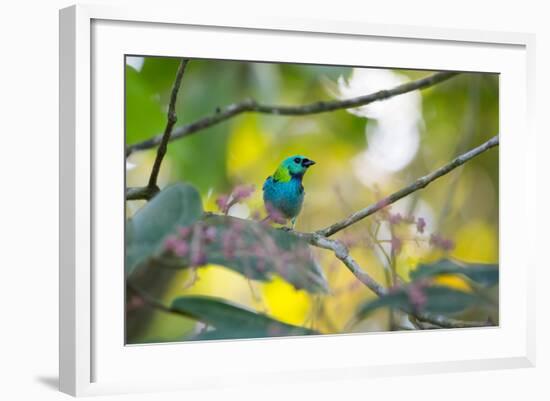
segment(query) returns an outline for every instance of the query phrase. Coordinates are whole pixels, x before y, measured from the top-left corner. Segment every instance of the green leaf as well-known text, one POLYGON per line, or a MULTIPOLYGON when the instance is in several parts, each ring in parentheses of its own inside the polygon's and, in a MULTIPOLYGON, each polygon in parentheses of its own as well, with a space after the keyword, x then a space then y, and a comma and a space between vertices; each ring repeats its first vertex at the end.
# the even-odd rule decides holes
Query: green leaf
POLYGON ((185 296, 174 299, 171 308, 192 316, 201 321, 215 328, 215 331, 205 332, 191 339, 195 340, 218 339, 251 338, 318 334, 315 331, 302 327, 287 324, 274 319, 268 316, 218 298, 201 296, 185 296))
POLYGON ((472 293, 465 292, 448 287, 442 286, 433 286, 425 289, 424 291, 428 301, 423 310, 427 312, 445 314, 452 314, 460 312, 482 301, 478 296, 472 293))
POLYGON ((363 319, 376 310, 383 307, 389 307, 395 309, 397 309, 408 306, 408 295, 403 291, 395 291, 375 299, 372 301, 364 303, 360 306, 355 316, 359 319, 363 319))
POLYGON ((125 109, 126 118, 125 125, 126 143, 131 144, 151 137, 162 131, 166 122, 166 116, 157 97, 157 93, 149 87, 143 76, 131 67, 126 66, 125 73, 125 94, 126 98, 125 109))
POLYGON ((161 249, 164 241, 168 236, 174 233, 177 227, 188 226, 192 224, 202 216, 203 212, 200 195, 193 186, 180 183, 166 188, 159 193, 130 219, 126 222, 126 258, 125 269, 127 275, 131 274, 138 265, 161 249))
MULTIPOLYGON (((294 234, 280 229, 276 229, 256 221, 246 220, 228 216, 206 215, 198 224, 204 230, 212 227, 215 232, 215 238, 210 242, 204 243, 205 263, 223 265, 251 279, 266 281, 270 279, 273 274, 278 274, 298 289, 304 289, 311 293, 328 292, 328 285, 320 267, 313 258, 308 243, 294 234)), ((182 268, 190 265, 190 254, 184 258, 178 259, 182 268)), ((192 247, 193 239, 189 239, 190 247, 192 247)), ((198 228, 195 226, 193 232, 198 228)))
POLYGON ((158 57, 144 57, 144 62, 140 74, 143 80, 154 93, 160 94, 163 98, 163 103, 167 103, 172 87, 181 59, 177 57, 172 58, 158 57))
MULTIPOLYGON (((419 309, 423 312, 442 314, 455 314, 477 304, 484 302, 481 298, 474 294, 461 291, 449 287, 441 286, 432 286, 421 289, 422 293, 426 298, 426 303, 419 309)), ((357 318, 362 319, 375 310, 382 307, 388 307, 413 312, 415 309, 411 302, 409 293, 410 286, 399 289, 362 305, 357 312, 357 318)))
POLYGON ((499 282, 499 268, 498 264, 459 264, 451 260, 443 259, 439 261, 431 264, 420 264, 417 269, 416 269, 410 273, 411 280, 416 281, 423 278, 433 277, 445 274, 459 274, 465 276, 477 284, 487 287, 495 285, 499 282))

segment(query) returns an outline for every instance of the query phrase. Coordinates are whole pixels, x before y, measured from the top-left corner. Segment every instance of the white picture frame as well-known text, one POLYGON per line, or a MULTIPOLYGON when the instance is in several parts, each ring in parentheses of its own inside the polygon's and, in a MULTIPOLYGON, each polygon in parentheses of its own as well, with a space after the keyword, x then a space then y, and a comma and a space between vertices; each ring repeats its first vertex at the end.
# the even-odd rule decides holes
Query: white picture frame
POLYGON ((534 36, 526 34, 442 29, 347 22, 263 18, 248 16, 214 19, 207 15, 153 8, 118 8, 76 5, 60 11, 60 390, 73 395, 84 395, 194 389, 276 380, 282 383, 298 380, 319 380, 405 374, 533 366, 535 357, 533 273, 535 262, 529 241, 520 234, 534 231, 535 211, 529 202, 529 194, 535 193, 534 138, 530 123, 533 100, 534 36), (137 346, 127 347, 120 333, 123 326, 123 253, 122 206, 124 197, 123 174, 123 84, 123 54, 131 54, 311 62, 339 64, 494 72, 501 74, 501 133, 500 157, 501 191, 501 322, 498 328, 375 334, 137 346), (180 352, 197 362, 192 369, 175 371, 180 352), (351 55, 350 46, 365 46, 371 60, 367 62, 362 51, 351 55), (391 356, 376 351, 387 347, 395 350, 391 356), (524 185, 522 191, 507 184, 508 180, 524 185), (320 46, 331 48, 330 56, 319 51, 320 46), (96 133, 114 130, 121 133, 108 136, 96 133), (287 366, 287 354, 293 354, 293 366, 287 366), (219 41, 221 33, 231 40, 219 41), (182 46, 181 38, 191 39, 182 46), (509 272, 515 266, 513 281, 509 272), (261 36, 262 46, 254 40, 261 36))

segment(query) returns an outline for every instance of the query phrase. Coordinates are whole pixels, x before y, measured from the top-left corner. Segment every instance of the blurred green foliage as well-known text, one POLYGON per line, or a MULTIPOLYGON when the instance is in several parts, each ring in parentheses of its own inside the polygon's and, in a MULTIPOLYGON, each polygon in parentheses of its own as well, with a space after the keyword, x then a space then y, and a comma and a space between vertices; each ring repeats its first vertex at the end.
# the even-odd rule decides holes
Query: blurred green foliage
MULTIPOLYGON (((372 132, 380 121, 343 110, 313 115, 294 117, 246 113, 169 144, 159 179, 160 188, 182 181, 198 190, 204 211, 217 211, 216 199, 239 184, 253 184, 257 188, 252 197, 230 211, 234 216, 249 219, 255 214, 264 214, 260 187, 282 159, 292 154, 303 154, 318 162, 305 177, 306 200, 296 228, 301 231, 313 231, 326 226, 394 191, 498 134, 499 77, 495 74, 465 73, 421 92, 417 124, 419 143, 410 162, 403 168, 383 173, 363 162, 366 153, 378 146, 372 132)), ((349 241, 351 252, 359 263, 377 281, 390 286, 389 270, 393 267, 402 278, 414 278, 418 268, 444 259, 459 260, 472 264, 491 264, 498 270, 498 151, 496 147, 424 189, 392 205, 387 214, 381 213, 349 228, 337 236, 349 241), (427 223, 425 232, 418 232, 413 225, 387 223, 392 213, 422 217, 427 223), (452 241, 453 249, 440 249, 429 240, 432 233, 452 241), (400 237, 399 252, 392 252, 390 243, 393 236, 400 237)), ((329 295, 317 295, 296 287, 278 275, 266 282, 254 280, 237 268, 230 269, 218 260, 199 269, 149 269, 136 283, 167 305, 177 305, 176 299, 196 296, 240 305, 283 327, 300 327, 304 334, 379 331, 397 327, 390 320, 389 308, 368 308, 377 298, 356 279, 330 252, 312 249, 312 256, 322 269, 330 290, 329 295)), ((191 60, 185 73, 177 104, 178 126, 191 123, 226 106, 250 98, 266 104, 298 105, 336 98, 343 82, 351 85, 358 68, 213 60, 191 60)), ((126 65, 126 144, 135 144, 162 132, 166 121, 167 103, 179 59, 146 56, 141 67, 126 65)), ((153 310, 139 303, 128 293, 127 342, 136 343, 271 335, 261 323, 243 334, 205 330, 204 322, 153 310)), ((448 270, 429 275, 436 285, 449 291, 445 296, 463 300, 468 308, 451 309, 455 318, 498 321, 498 285, 488 289, 494 310, 487 312, 486 302, 476 302, 479 290, 471 276, 458 273, 447 266, 448 270)), ((146 185, 155 155, 155 149, 133 153, 127 161, 134 167, 127 169, 127 187, 146 185)), ((129 201, 126 216, 138 221, 145 201, 129 201)), ((420 78, 432 73, 428 71, 393 70, 408 80, 420 78)), ((149 254, 159 247, 172 227, 145 250, 140 248, 131 252, 149 254)), ((381 298, 375 306, 395 306, 408 297, 395 296, 391 302, 381 298)), ((392 318, 402 326, 408 325, 406 315, 393 311, 392 318)), ((390 145, 395 151, 412 146, 409 142, 396 141, 390 145)), ((399 127, 401 115, 399 107, 390 111, 399 127)), ((194 222, 172 220, 173 224, 188 225, 194 222)), ((136 234, 127 227, 127 236, 136 234)), ((379 103, 391 105, 392 99, 379 103)), ((441 298, 441 290, 433 290, 441 298)))
POLYGON ((266 315, 249 310, 243 308, 232 304, 224 300, 210 297, 190 296, 184 296, 174 300, 172 304, 172 308, 180 312, 193 314, 197 319, 206 324, 215 327, 215 330, 204 330, 190 339, 195 340, 202 340, 252 338, 298 335, 304 335, 319 334, 314 331, 306 328, 289 325, 270 318, 266 315))

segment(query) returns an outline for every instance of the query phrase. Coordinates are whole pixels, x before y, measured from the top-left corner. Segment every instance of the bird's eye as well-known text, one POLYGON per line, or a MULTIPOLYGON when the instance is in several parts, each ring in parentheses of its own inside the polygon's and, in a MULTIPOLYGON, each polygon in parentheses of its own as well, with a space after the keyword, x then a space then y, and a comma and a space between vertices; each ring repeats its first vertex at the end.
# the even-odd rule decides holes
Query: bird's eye
POLYGON ((299 158, 295 158, 294 161, 295 163, 300 164, 301 163, 301 159, 299 158))

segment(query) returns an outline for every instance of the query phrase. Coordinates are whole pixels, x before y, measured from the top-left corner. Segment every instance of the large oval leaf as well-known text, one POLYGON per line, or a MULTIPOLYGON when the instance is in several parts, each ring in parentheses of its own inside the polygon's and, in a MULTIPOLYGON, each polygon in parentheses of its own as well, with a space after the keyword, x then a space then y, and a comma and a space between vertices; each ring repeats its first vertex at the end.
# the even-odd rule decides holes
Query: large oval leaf
POLYGON ((162 245, 166 238, 175 231, 177 227, 191 225, 201 217, 203 213, 200 195, 194 187, 186 184, 178 183, 164 189, 127 221, 126 228, 126 248, 125 269, 127 275, 131 274, 138 265, 157 252, 162 249, 162 245))
POLYGON ((194 258, 192 249, 197 250, 196 236, 209 231, 209 240, 200 242, 200 252, 203 256, 199 265, 212 264, 218 264, 229 268, 249 278, 264 281, 269 280, 273 274, 279 275, 298 289, 304 289, 311 293, 328 292, 328 285, 320 267, 312 256, 308 243, 291 232, 280 229, 276 229, 264 223, 227 216, 213 215, 207 215, 193 226, 189 228, 190 234, 185 240, 191 250, 181 257, 165 255, 164 261, 173 264, 179 264, 183 268, 191 265, 194 258))
POLYGON ((188 339, 195 340, 202 340, 248 338, 256 338, 282 336, 290 336, 319 334, 308 328, 290 325, 274 319, 268 316, 218 298, 201 296, 185 296, 174 299, 171 309, 193 316, 198 320, 212 326, 215 330, 207 331, 188 339))
POLYGON ((461 291, 449 287, 441 286, 431 286, 421 289, 425 302, 421 307, 414 306, 411 297, 410 287, 403 287, 393 291, 370 302, 363 304, 359 309, 357 313, 357 318, 362 319, 378 308, 385 307, 402 310, 406 312, 412 312, 417 308, 424 312, 439 314, 452 314, 461 312, 470 307, 485 301, 475 294, 461 291))

